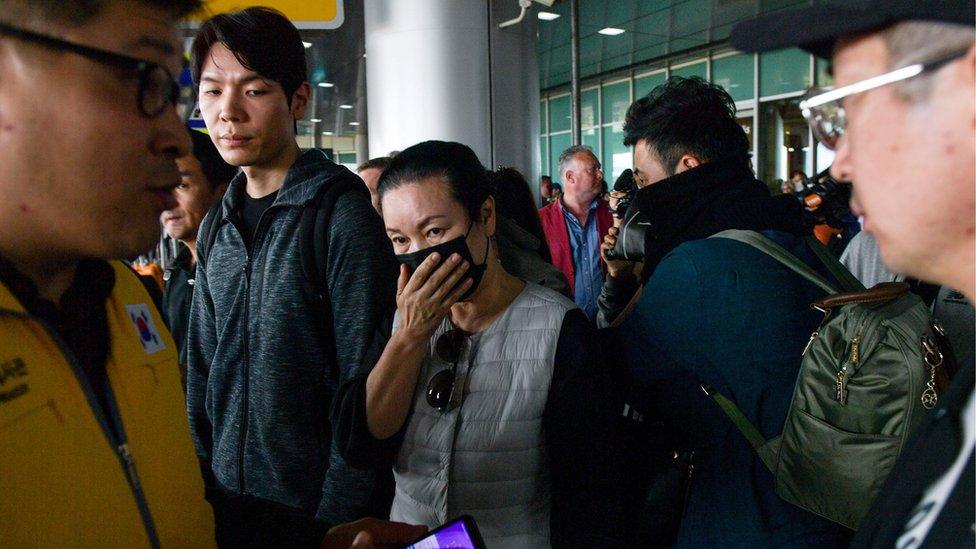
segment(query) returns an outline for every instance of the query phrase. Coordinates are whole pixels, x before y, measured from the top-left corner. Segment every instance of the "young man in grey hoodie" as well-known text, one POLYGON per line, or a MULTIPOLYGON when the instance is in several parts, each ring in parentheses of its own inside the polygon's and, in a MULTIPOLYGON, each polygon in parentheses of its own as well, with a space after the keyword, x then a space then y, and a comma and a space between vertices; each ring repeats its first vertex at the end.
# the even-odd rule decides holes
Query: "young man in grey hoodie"
POLYGON ((304 49, 298 31, 282 14, 261 7, 213 17, 200 28, 192 46, 194 79, 199 87, 199 106, 211 136, 225 161, 242 169, 219 206, 211 210, 198 238, 199 255, 189 331, 187 404, 191 428, 205 476, 211 476, 207 494, 215 510, 218 542, 225 545, 316 546, 329 526, 386 511, 372 472, 351 470, 334 449, 328 415, 336 386, 357 368, 377 324, 393 304, 397 266, 383 226, 358 178, 317 150, 301 151, 294 138, 295 122, 303 117, 310 96, 304 49), (324 281, 309 281, 303 264, 302 221, 324 186, 347 185, 356 182, 338 196, 321 234, 316 234, 316 258, 325 253, 324 281))

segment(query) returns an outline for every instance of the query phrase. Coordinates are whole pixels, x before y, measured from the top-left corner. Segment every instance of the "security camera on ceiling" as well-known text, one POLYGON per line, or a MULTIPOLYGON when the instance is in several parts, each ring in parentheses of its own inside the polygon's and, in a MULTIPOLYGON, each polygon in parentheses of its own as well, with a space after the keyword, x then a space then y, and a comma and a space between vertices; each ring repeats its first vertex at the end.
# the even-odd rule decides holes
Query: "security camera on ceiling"
POLYGON ((546 6, 546 7, 550 7, 554 4, 556 0, 518 0, 518 4, 520 8, 520 13, 518 17, 499 24, 498 27, 503 28, 517 24, 523 21, 529 7, 531 7, 533 1, 546 6))

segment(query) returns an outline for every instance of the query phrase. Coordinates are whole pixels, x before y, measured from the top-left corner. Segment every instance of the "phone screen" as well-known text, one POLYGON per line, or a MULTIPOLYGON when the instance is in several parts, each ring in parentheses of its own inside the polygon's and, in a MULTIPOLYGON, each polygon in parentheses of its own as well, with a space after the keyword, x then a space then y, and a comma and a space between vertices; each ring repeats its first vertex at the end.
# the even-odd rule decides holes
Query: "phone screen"
POLYGON ((472 535, 463 519, 457 519, 431 532, 425 537, 406 547, 406 549, 479 549, 484 546, 475 541, 475 540, 481 537, 477 534, 472 535))

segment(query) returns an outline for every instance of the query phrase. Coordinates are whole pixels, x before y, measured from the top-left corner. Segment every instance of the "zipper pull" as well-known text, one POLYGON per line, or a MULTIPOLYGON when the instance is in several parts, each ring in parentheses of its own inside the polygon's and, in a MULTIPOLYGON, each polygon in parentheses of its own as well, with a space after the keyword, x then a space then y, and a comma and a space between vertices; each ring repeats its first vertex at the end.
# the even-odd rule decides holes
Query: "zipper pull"
POLYGON ((860 356, 859 354, 860 336, 855 336, 851 342, 851 351, 849 359, 850 363, 856 366, 859 362, 860 356))
POLYGON ((842 405, 846 405, 848 393, 847 386, 848 377, 847 379, 847 364, 836 374, 835 399, 842 405))
POLYGON ((814 331, 810 337, 808 341, 801 354, 801 358, 805 356, 811 347, 814 341, 819 337, 819 331, 814 331))
POLYGON ((134 460, 126 442, 118 446, 118 452, 125 466, 126 472, 130 482, 134 488, 138 490, 140 486, 139 478, 136 472, 134 460))

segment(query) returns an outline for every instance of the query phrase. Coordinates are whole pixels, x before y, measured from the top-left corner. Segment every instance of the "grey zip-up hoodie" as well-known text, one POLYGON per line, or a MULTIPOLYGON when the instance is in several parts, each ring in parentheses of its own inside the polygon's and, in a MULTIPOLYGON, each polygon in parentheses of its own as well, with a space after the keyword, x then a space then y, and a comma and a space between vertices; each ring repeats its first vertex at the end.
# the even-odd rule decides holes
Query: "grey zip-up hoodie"
POLYGON ((217 484, 224 490, 263 498, 303 510, 330 525, 363 517, 370 508, 374 479, 373 472, 354 470, 341 459, 332 441, 329 413, 336 388, 358 368, 374 331, 385 313, 393 309, 398 267, 382 223, 365 192, 346 192, 337 199, 328 227, 326 284, 332 314, 310 295, 300 258, 299 231, 302 208, 322 186, 356 175, 331 161, 318 149, 304 153, 290 169, 276 199, 259 220, 249 252, 243 240, 239 212, 246 181, 243 172, 232 181, 212 230, 216 232, 213 246, 198 263, 189 324, 187 402, 191 430, 200 458, 211 467, 217 484))

